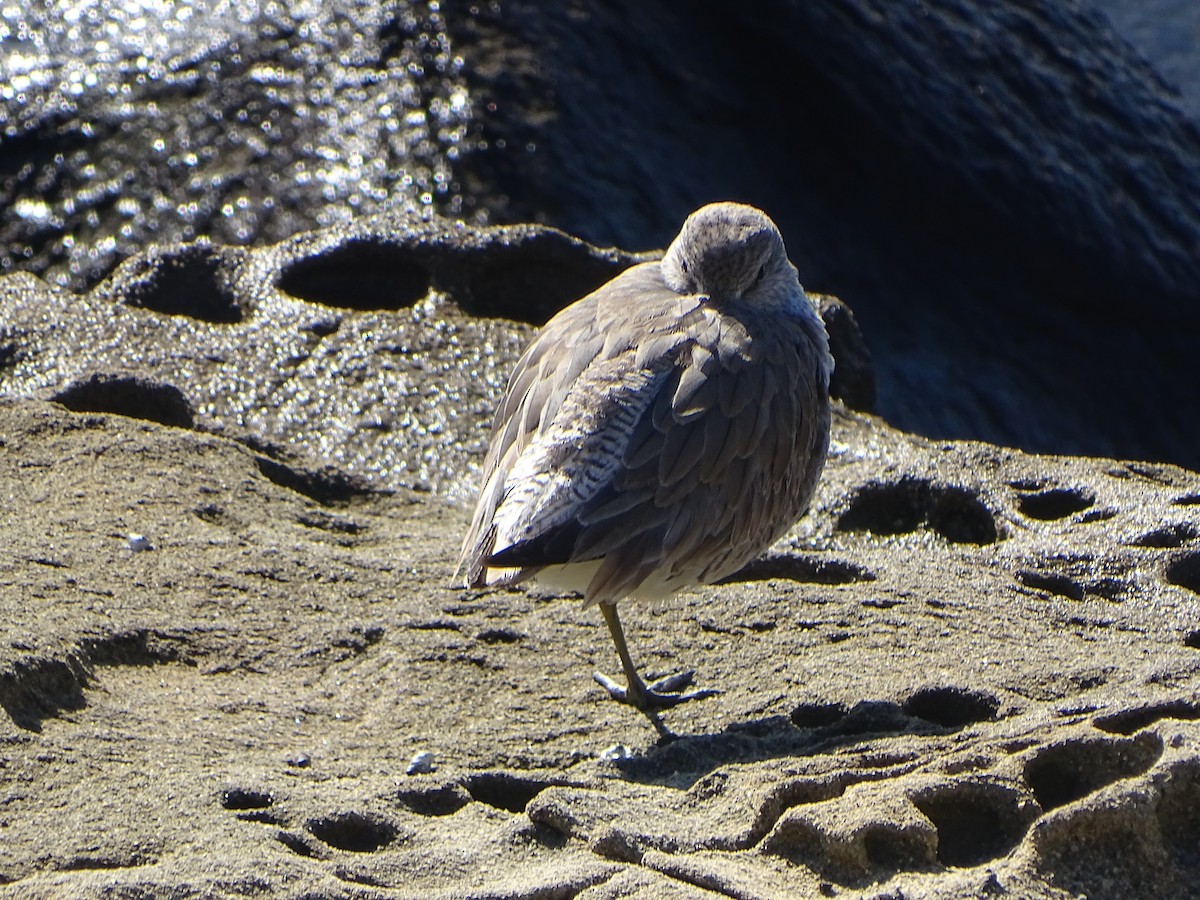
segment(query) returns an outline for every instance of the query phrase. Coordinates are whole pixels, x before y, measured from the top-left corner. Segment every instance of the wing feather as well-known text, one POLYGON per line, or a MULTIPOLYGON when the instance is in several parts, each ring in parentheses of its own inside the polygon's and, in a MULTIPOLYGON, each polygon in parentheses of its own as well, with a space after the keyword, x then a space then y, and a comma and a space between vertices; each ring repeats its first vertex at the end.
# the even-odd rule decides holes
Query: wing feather
POLYGON ((734 457, 739 447, 736 437, 735 422, 723 413, 719 406, 711 409, 705 419, 704 444, 698 467, 698 475, 702 483, 711 484, 719 480, 724 469, 734 457))
MULTIPOLYGON (((493 437, 481 471, 483 484, 471 525, 464 540, 458 568, 468 585, 481 586, 487 577, 485 561, 494 551, 495 515, 509 492, 509 477, 534 442, 558 417, 564 403, 584 372, 599 359, 604 360, 632 350, 644 352, 644 344, 633 344, 653 322, 661 328, 665 309, 687 310, 697 305, 693 297, 689 305, 663 284, 658 263, 648 263, 632 267, 588 296, 559 312, 535 337, 516 364, 493 421, 493 437)), ((659 342, 663 355, 680 342, 680 336, 665 334, 659 342)))
POLYGON ((703 420, 683 423, 676 423, 669 427, 665 436, 661 455, 658 461, 658 482, 664 488, 672 488, 689 474, 695 471, 702 458, 706 428, 703 420))

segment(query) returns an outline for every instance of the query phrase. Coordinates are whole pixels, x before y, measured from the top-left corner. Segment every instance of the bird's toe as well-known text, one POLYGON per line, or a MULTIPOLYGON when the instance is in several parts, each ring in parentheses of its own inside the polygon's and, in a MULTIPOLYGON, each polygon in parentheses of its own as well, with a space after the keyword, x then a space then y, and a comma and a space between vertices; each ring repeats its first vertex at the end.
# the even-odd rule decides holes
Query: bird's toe
POLYGON ((687 691, 694 680, 695 671, 686 671, 666 676, 647 685, 641 683, 622 685, 602 673, 594 673, 593 679, 607 691, 612 699, 631 706, 645 713, 668 709, 690 701, 704 699, 717 695, 718 691, 711 689, 687 691))

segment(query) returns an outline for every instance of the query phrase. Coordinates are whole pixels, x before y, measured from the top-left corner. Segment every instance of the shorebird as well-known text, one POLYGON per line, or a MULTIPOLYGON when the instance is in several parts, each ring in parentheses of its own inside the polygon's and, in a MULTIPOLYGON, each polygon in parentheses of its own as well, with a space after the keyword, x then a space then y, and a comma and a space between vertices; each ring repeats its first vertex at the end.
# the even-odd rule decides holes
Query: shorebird
POLYGON ((781 536, 806 511, 825 461, 830 430, 829 379, 833 365, 824 324, 802 288, 775 223, 755 207, 726 202, 707 205, 690 215, 660 261, 636 265, 555 315, 534 338, 517 363, 494 419, 478 503, 458 564, 466 586, 510 585, 535 576, 544 588, 582 593, 585 606, 599 605, 624 670, 625 686, 599 673, 594 676, 612 698, 641 710, 662 735, 669 735, 659 713, 680 703, 714 695, 714 690, 692 690, 694 672, 681 672, 646 685, 632 661, 617 610, 618 600, 661 598, 683 588, 715 582, 735 572, 781 536))

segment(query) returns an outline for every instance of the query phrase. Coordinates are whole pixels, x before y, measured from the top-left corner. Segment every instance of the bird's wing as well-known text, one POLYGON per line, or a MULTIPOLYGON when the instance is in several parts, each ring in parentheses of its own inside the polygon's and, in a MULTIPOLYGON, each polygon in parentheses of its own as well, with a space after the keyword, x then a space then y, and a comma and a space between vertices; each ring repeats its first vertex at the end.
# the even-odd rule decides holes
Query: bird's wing
POLYGON ((588 296, 562 310, 543 327, 518 360, 493 420, 491 442, 483 466, 483 481, 473 521, 464 542, 458 568, 468 585, 482 585, 484 562, 495 544, 496 530, 492 521, 505 495, 510 473, 537 436, 549 429, 567 397, 585 370, 599 359, 609 359, 629 349, 634 339, 662 326, 661 308, 668 304, 679 305, 680 297, 662 284, 657 263, 646 263, 629 269, 588 296))
POLYGON ((796 335, 765 332, 753 341, 743 323, 680 295, 618 280, 566 311, 562 324, 553 319, 520 361, 497 420, 485 486, 463 558, 469 584, 485 584, 489 569, 508 569, 517 578, 547 566, 603 559, 586 592, 589 601, 618 599, 654 574, 679 581, 713 580, 740 566, 778 533, 780 517, 797 516, 794 459, 820 423, 803 423, 802 395, 782 388, 776 368, 781 363, 803 382, 796 354, 787 350, 796 335), (622 295, 636 287, 636 300, 622 295), (775 350, 791 357, 769 358, 775 350))

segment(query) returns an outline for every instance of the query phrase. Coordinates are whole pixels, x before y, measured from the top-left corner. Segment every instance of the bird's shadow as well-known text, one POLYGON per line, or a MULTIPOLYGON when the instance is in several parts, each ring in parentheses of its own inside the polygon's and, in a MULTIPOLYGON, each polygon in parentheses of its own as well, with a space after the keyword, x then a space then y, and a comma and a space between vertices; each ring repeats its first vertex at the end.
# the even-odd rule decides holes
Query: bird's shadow
POLYGON ((998 706, 991 697, 955 688, 943 688, 935 695, 919 693, 902 703, 888 700, 863 700, 850 707, 840 704, 803 704, 788 715, 775 715, 733 724, 719 732, 665 738, 644 752, 614 761, 623 779, 639 783, 664 784, 686 789, 712 771, 727 764, 756 762, 778 758, 813 756, 872 739, 907 735, 935 737, 951 734, 973 723, 994 720, 998 706))

